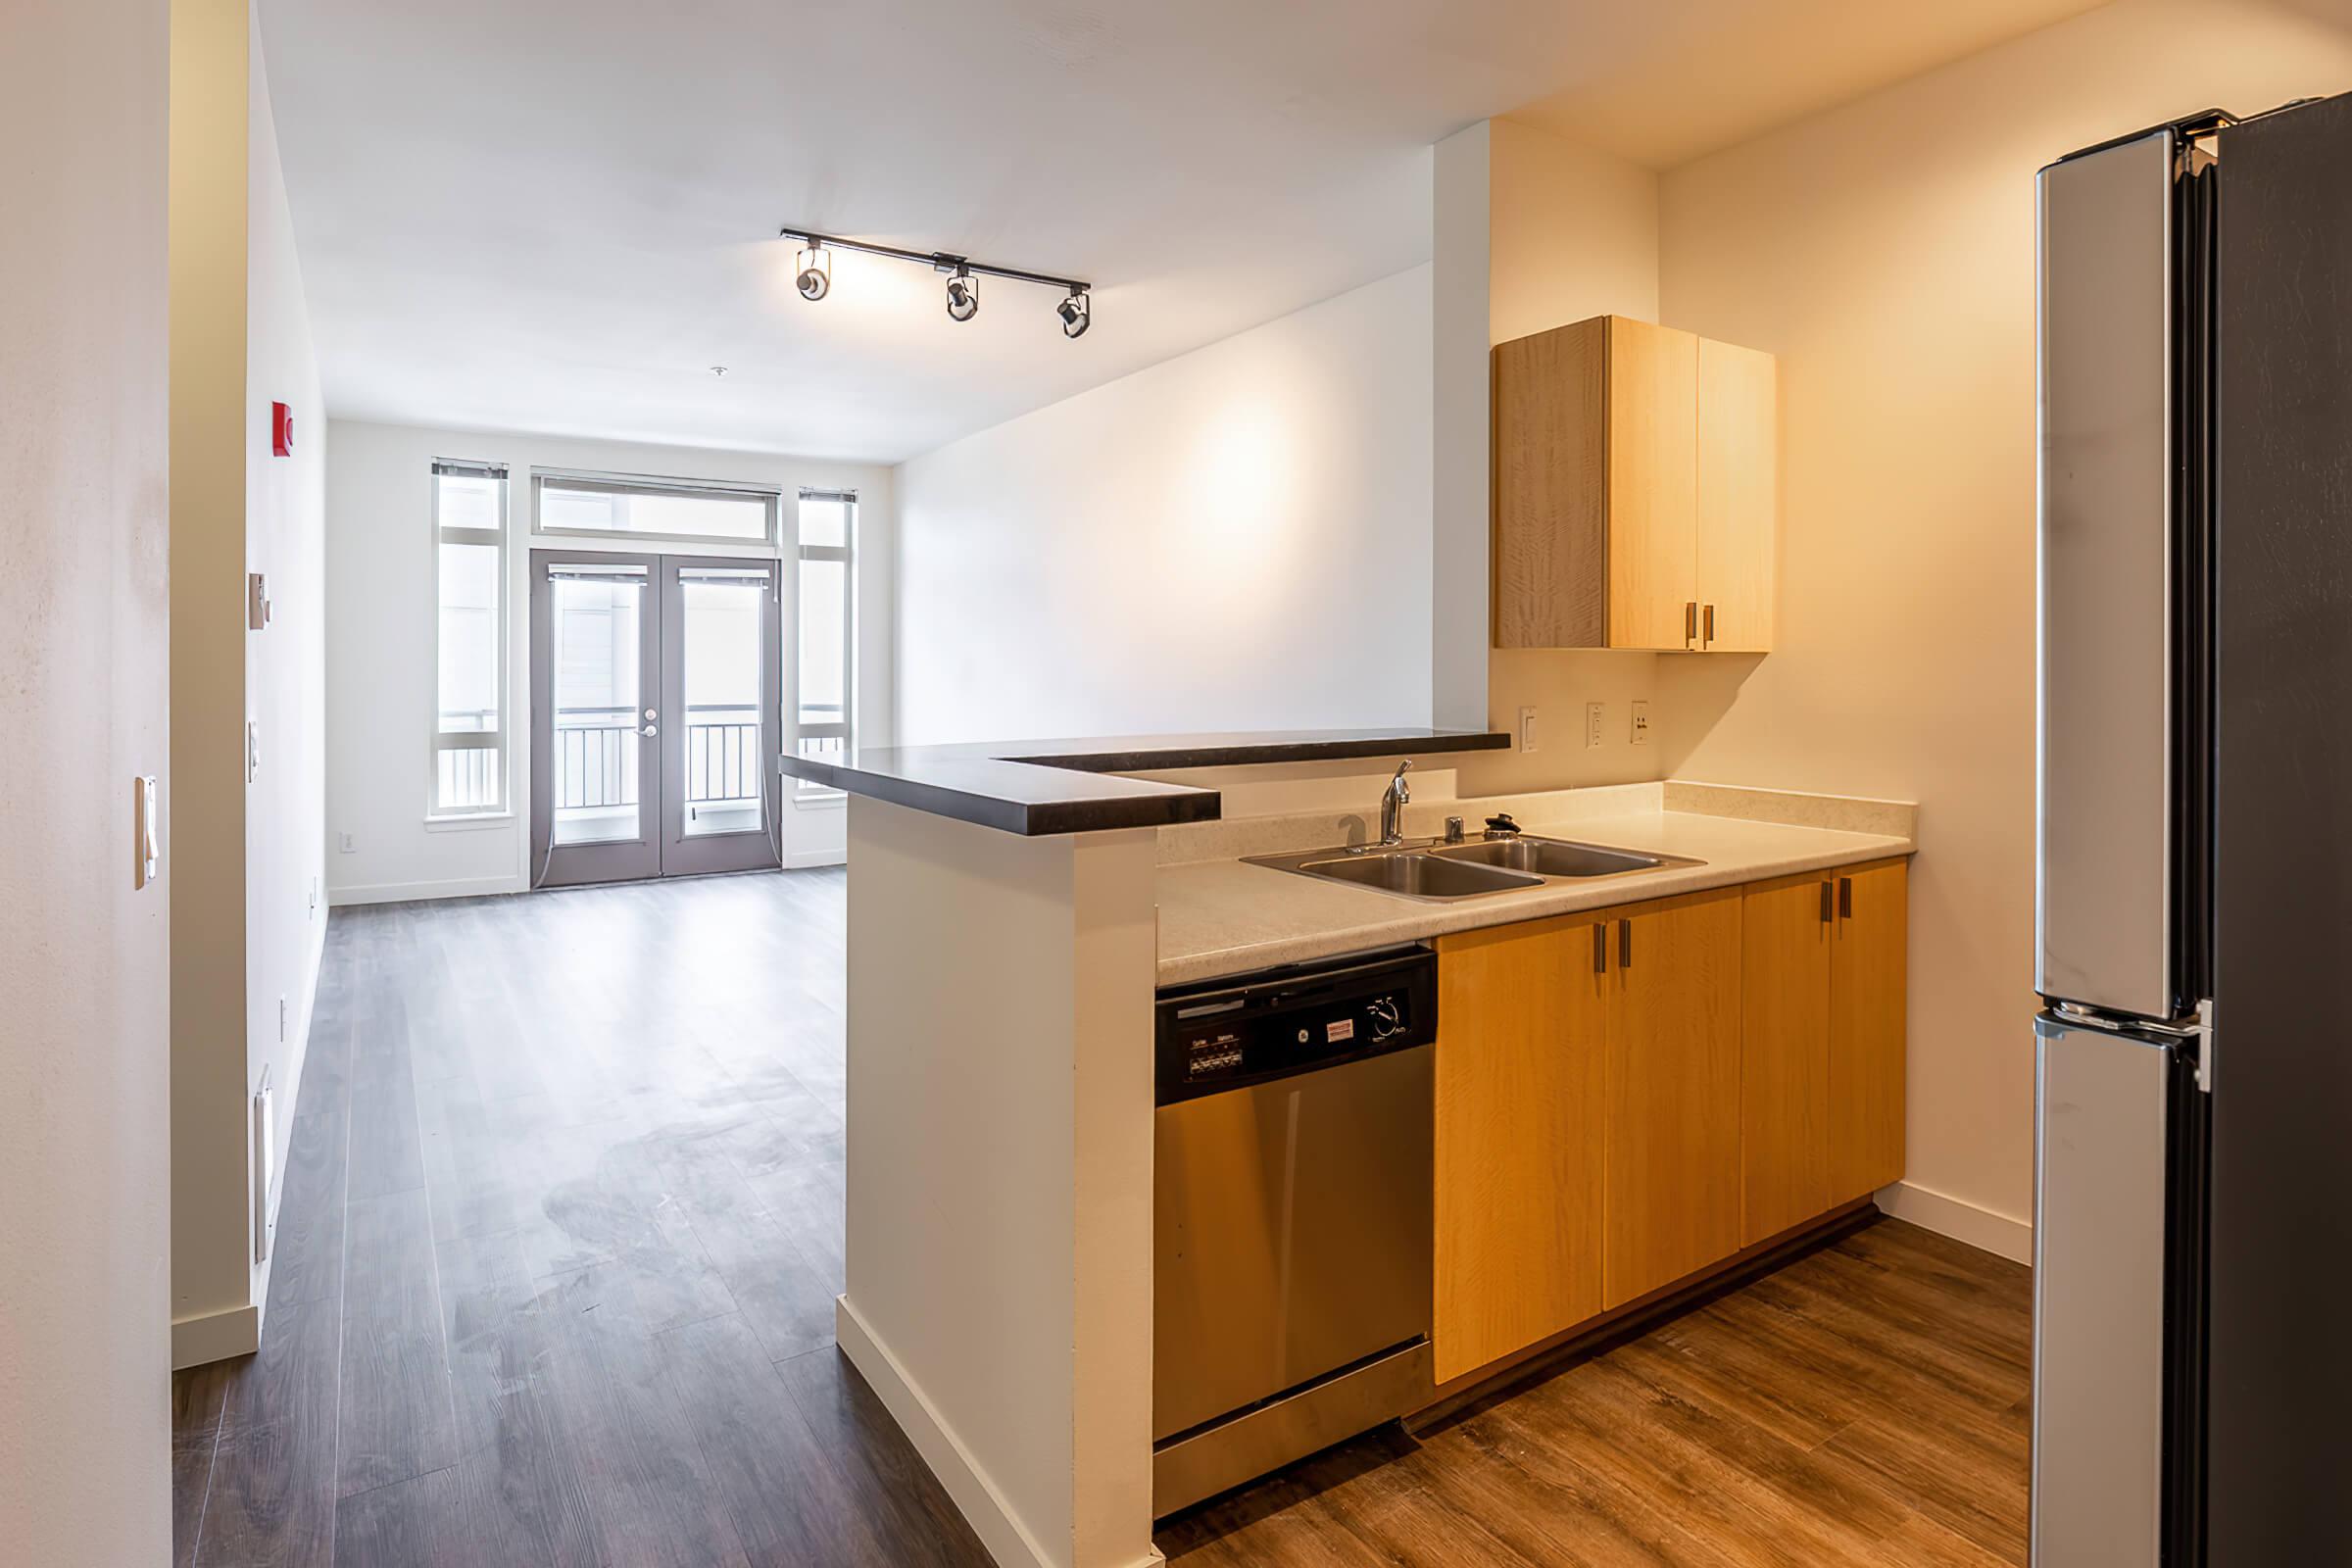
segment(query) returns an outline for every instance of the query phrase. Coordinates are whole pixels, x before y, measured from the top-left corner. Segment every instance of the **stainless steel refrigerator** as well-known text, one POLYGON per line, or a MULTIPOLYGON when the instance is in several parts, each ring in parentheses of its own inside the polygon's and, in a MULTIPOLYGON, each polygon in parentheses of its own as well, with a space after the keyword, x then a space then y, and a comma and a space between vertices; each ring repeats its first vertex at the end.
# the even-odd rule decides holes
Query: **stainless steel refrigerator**
POLYGON ((2038 174, 2039 700, 2037 775, 2036 1158, 2032 1540, 2035 1568, 2266 1568, 2352 1563, 2352 98, 2329 98, 2241 121, 2212 112, 2067 156, 2038 174))

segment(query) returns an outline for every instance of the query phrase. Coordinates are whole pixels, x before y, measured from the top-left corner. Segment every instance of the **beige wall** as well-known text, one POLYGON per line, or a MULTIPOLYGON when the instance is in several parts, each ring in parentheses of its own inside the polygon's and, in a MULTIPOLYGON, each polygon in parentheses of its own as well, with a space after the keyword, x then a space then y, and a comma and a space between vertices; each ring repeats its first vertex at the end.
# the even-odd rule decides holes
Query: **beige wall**
POLYGON ((1784 497, 1778 645, 1769 657, 1660 660, 1666 764, 1677 777, 1905 798, 1922 805, 1912 902, 1909 1170, 1911 1183, 2022 1225, 2030 1217, 2034 665, 2034 171, 2068 150, 2215 103, 2248 113, 2296 95, 2352 88, 2352 47, 2341 32, 2257 6, 2125 0, 1669 173, 1661 185, 1662 308, 1670 324, 1778 353, 1782 374, 1784 497))
POLYGON ((0 792, 13 819, 0 851, 0 1557, 12 1563, 159 1564, 170 1560, 168 1318, 167 887, 132 889, 131 779, 167 773, 166 7, 161 0, 82 0, 9 10, 0 65, 0 530, 9 563, 0 575, 0 792))
POLYGON ((325 912, 314 896, 323 855, 323 415, 254 17, 245 0, 175 0, 172 8, 171 143, 172 768, 176 794, 172 1004, 173 1358, 183 1366, 254 1348, 269 1270, 253 1261, 249 1100, 267 1071, 277 1096, 277 1164, 290 1138, 325 912), (246 629, 246 572, 265 571, 277 608, 269 630, 246 629), (295 457, 270 456, 270 402, 286 401, 297 413, 295 457), (249 786, 244 752, 247 719, 258 724, 260 768, 249 786))
MULTIPOLYGON (((1656 320, 1659 307, 1659 185, 1653 172, 1505 118, 1490 122, 1490 261, 1487 346, 1606 313, 1656 320)), ((1638 781, 1663 777, 1664 750, 1656 741, 1638 749, 1631 744, 1631 702, 1654 697, 1660 658, 1643 652, 1489 651, 1487 714, 1492 727, 1519 733, 1522 707, 1536 709, 1537 751, 1480 755, 1462 761, 1459 788, 1466 795, 1638 781), (1604 704, 1603 744, 1586 745, 1588 703, 1604 704)), ((1482 615, 1480 646, 1491 641, 1482 615)))

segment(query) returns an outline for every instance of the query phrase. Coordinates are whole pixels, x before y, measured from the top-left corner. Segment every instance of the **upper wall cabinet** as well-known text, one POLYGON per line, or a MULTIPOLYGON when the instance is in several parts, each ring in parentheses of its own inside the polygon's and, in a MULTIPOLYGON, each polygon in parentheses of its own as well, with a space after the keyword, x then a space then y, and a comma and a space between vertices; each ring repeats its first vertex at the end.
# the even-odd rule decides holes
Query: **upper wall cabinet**
POLYGON ((1772 356, 1624 318, 1605 316, 1502 344, 1493 351, 1494 453, 1494 642, 1504 648, 1608 648, 1763 652, 1771 646, 1778 505, 1777 367, 1772 356))

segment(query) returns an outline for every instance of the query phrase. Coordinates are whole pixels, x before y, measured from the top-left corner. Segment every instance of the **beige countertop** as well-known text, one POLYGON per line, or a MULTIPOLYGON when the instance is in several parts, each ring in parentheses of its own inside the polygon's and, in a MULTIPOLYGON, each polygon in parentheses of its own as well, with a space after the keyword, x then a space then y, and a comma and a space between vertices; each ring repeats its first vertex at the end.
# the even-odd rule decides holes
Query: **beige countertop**
POLYGON ((1157 876, 1157 984, 1181 984, 1418 940, 1448 933, 1746 883, 1912 853, 1914 837, 1650 808, 1597 814, 1581 812, 1553 821, 1526 813, 1522 824, 1529 833, 1694 858, 1702 862, 1584 880, 1551 880, 1540 888, 1432 904, 1227 858, 1162 865, 1157 876))

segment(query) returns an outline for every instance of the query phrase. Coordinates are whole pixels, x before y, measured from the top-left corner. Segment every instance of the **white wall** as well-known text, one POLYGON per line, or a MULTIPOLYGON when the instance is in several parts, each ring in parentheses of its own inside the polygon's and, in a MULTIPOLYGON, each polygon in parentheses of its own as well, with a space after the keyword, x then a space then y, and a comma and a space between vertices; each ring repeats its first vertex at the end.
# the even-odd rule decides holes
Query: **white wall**
MULTIPOLYGON (((276 1171, 283 1172, 327 919, 323 896, 324 741, 324 485, 326 421, 282 172, 258 25, 251 32, 245 431, 245 570, 266 573, 273 606, 270 627, 244 636, 246 710, 259 726, 262 765, 244 794, 246 969, 244 1092, 250 1097, 267 1073, 278 1099, 276 1171), (296 436, 290 458, 272 455, 272 401, 293 409, 296 436)), ((252 1272, 252 1300, 265 1300, 267 1263, 252 1272)))
MULTIPOLYGON (((334 904, 513 892, 527 887, 529 472, 533 466, 775 484, 790 498, 801 486, 858 490, 858 743, 886 744, 892 729, 892 578, 895 544, 892 470, 874 466, 766 454, 628 444, 511 432, 464 431, 336 420, 328 431, 326 590, 326 878, 334 904), (430 466, 437 457, 502 462, 509 466, 508 711, 512 716, 507 798, 524 808, 480 820, 426 823, 425 810, 434 694, 436 603, 430 466), (338 849, 342 834, 352 835, 353 852, 338 849)), ((841 801, 799 803, 787 794, 783 826, 788 864, 839 859, 848 842, 841 801)), ((660 549, 660 543, 632 535, 614 548, 660 549)), ((788 564, 785 637, 793 636, 788 564)), ((559 543, 579 549, 588 542, 569 536, 559 543)))
POLYGON ((1024 838, 863 798, 850 806, 855 848, 848 952, 849 1120, 844 1298, 837 1315, 843 1348, 867 1376, 1001 1564, 1057 1568, 1137 1568, 1157 1558, 1151 1548, 1153 833, 1149 829, 1024 838))
POLYGON ((21 1563, 159 1564, 171 1559, 168 1320, 168 886, 132 889, 130 781, 167 772, 167 10, 161 0, 82 0, 10 10, 0 70, 0 205, 19 220, 0 225, 0 522, 10 556, 0 578, 0 794, 14 818, 0 859, 0 1556, 21 1563))
POLYGON ((319 876, 323 779, 322 427, 318 385, 255 15, 244 0, 175 0, 172 10, 171 189, 172 758, 179 855, 171 898, 180 931, 172 968, 172 1306, 174 1361, 184 1365, 247 1351, 257 1345, 269 1264, 254 1262, 249 1098, 267 1073, 280 1100, 275 1166, 287 1149, 325 921, 312 892, 319 876), (244 580, 249 569, 268 573, 278 613, 267 631, 247 629, 244 580), (270 454, 270 401, 289 402, 308 437, 288 459, 270 454), (258 730, 260 765, 248 783, 244 757, 247 722, 258 730))
POLYGON ((1911 890, 1909 1180, 2022 1234, 2031 1206, 2034 642, 2034 171, 2064 152, 2217 103, 2247 114, 2295 96, 2352 88, 2352 40, 2314 21, 2260 5, 2124 0, 1673 172, 1662 185, 1663 305, 1672 323, 1780 356, 1784 505, 1777 647, 1769 657, 1661 660, 1669 761, 1677 776, 1918 800, 1923 810, 1911 890))
POLYGON ((1115 733, 1427 723, 1431 710, 1432 317, 1430 268, 1405 271, 911 460, 900 467, 899 726, 907 744, 1115 733))

